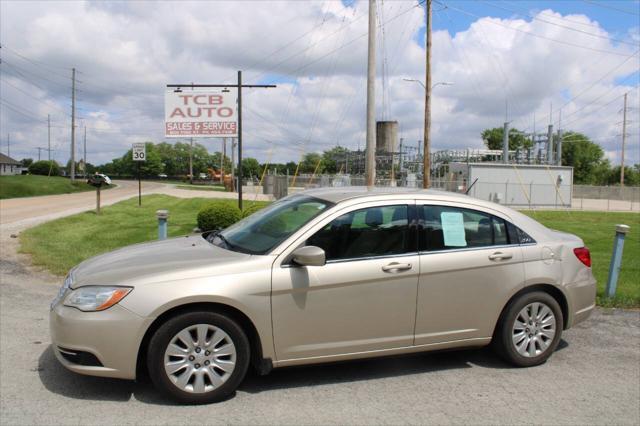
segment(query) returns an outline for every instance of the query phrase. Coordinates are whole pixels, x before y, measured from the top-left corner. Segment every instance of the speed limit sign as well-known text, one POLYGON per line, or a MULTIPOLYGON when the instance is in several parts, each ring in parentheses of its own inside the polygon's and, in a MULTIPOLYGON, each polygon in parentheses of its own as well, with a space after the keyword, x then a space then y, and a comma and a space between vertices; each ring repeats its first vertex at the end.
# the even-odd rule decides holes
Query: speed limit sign
POLYGON ((132 149, 132 157, 133 161, 145 161, 146 157, 145 143, 134 143, 132 149))

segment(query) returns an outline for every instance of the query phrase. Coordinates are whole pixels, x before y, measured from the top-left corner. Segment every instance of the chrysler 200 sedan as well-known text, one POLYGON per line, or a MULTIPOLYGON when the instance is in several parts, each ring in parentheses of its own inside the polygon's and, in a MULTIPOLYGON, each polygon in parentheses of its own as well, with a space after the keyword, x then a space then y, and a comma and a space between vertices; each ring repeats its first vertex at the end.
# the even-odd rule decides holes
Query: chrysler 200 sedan
POLYGON ((306 191, 285 198, 221 231, 134 245, 87 260, 71 270, 51 308, 50 323, 53 346, 57 358, 66 368, 81 374, 132 379, 147 371, 155 386, 183 403, 207 403, 225 398, 239 386, 250 366, 262 374, 279 367, 492 344, 505 361, 524 368, 544 363, 558 345, 562 331, 586 319, 594 308, 596 291, 589 252, 579 237, 549 229, 530 218, 509 208, 457 194, 427 190, 338 188, 306 191))

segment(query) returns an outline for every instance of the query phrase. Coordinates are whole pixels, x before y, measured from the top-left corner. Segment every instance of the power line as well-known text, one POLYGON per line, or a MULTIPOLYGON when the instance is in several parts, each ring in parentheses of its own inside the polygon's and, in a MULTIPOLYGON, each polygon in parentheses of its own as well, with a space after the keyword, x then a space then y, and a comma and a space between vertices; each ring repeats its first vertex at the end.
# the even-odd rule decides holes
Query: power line
MULTIPOLYGON (((612 100, 592 111, 588 112, 585 116, 579 117, 565 124, 565 126, 584 119, 590 115, 603 109, 615 102, 619 100, 620 93, 616 95, 612 100)), ((596 101, 615 90, 618 87, 614 87, 597 98, 588 104, 584 106, 570 114, 565 116, 565 118, 569 116, 573 115, 585 109, 589 106, 595 103, 596 101)), ((639 87, 636 85, 636 89, 639 87)))
MULTIPOLYGON (((15 50, 5 45, 7 44, 1 44, 0 48, 5 49, 18 57, 35 65, 40 66, 62 69, 71 71, 71 68, 57 65, 50 64, 40 61, 29 58, 21 54, 15 50)), ((52 73, 56 74, 55 72, 51 71, 52 73)), ((60 73, 56 75, 61 75, 60 73)), ((65 77, 67 76, 62 76, 65 77)))
MULTIPOLYGON (((255 61, 246 68, 247 71, 253 69, 253 67, 259 63, 264 61, 274 56, 278 53, 302 39, 308 35, 314 32, 317 28, 321 28, 325 23, 327 19, 326 18, 329 12, 328 11, 323 14, 321 23, 316 25, 301 35, 290 41, 268 54, 255 61)), ((235 77, 235 75, 230 77, 223 80, 225 82, 230 79, 235 77)), ((346 7, 343 8, 346 9, 346 7)))
MULTIPOLYGON (((552 22, 538 17, 538 16, 528 13, 528 15, 531 19, 542 22, 562 28, 594 37, 607 40, 630 45, 637 46, 637 43, 613 38, 606 35, 598 34, 593 33, 588 31, 578 29, 568 26, 552 22)), ((492 7, 504 10, 509 12, 516 13, 520 13, 516 10, 494 4, 488 1, 481 1, 484 3, 492 7)))
POLYGON ((639 16, 640 14, 639 13, 620 8, 613 6, 610 4, 605 4, 601 3, 591 0, 583 0, 584 3, 595 5, 604 8, 616 11, 630 15, 635 16, 639 16))
MULTIPOLYGON (((560 108, 561 109, 568 105, 587 92, 624 65, 632 58, 640 52, 640 48, 632 55, 628 57, 620 63, 613 68, 606 72, 603 76, 598 79, 585 89, 564 103, 560 108)), ((545 121, 545 119, 551 116, 548 114, 543 117, 541 121, 545 121)), ((623 82, 630 78, 635 74, 632 74, 623 80, 623 82)), ((598 99, 597 97, 594 101, 598 99)))
POLYGON ((17 71, 18 70, 25 73, 29 74, 37 78, 48 82, 65 88, 69 88, 69 86, 43 76, 30 70, 28 70, 5 60, 1 61, 6 65, 12 68, 17 71))
POLYGON ((39 102, 51 108, 51 107, 60 111, 64 114, 68 116, 70 116, 70 114, 69 114, 61 108, 57 106, 55 106, 49 105, 49 102, 54 102, 50 100, 44 100, 40 98, 38 98, 32 94, 24 90, 4 79, 2 82, 9 85, 10 86, 26 95, 39 102))
POLYGON ((0 103, 2 103, 8 108, 15 112, 20 114, 30 119, 37 121, 46 122, 44 119, 40 118, 37 117, 28 113, 22 111, 26 111, 20 107, 14 105, 3 99, 0 99, 0 103))
MULTIPOLYGON (((487 19, 486 22, 516 31, 524 34, 569 46, 588 50, 612 55, 625 56, 630 56, 623 52, 619 52, 594 48, 570 42, 553 38, 538 34, 495 21, 491 19, 487 19)), ((439 3, 444 5, 451 9, 475 18, 480 19, 485 18, 460 8, 449 5, 438 1, 439 3)))
MULTIPOLYGON (((587 23, 576 20, 570 19, 567 16, 563 16, 562 18, 557 18, 555 15, 546 13, 543 11, 539 11, 538 15, 546 16, 546 17, 555 19, 559 19, 563 21, 572 23, 583 26, 601 29, 600 25, 596 23, 587 22, 587 23)), ((512 2, 504 0, 500 2, 510 4, 513 8, 516 2, 512 2)), ((521 11, 525 9, 520 8, 521 11)))
MULTIPOLYGON (((260 76, 260 78, 266 75, 271 71, 286 62, 295 57, 296 57, 322 42, 323 41, 335 35, 348 27, 366 15, 367 14, 361 14, 361 15, 348 23, 342 26, 335 31, 322 38, 308 46, 308 47, 289 56, 268 68, 254 79, 254 81, 258 81, 260 76)), ((297 68, 296 71, 300 71, 297 68)))

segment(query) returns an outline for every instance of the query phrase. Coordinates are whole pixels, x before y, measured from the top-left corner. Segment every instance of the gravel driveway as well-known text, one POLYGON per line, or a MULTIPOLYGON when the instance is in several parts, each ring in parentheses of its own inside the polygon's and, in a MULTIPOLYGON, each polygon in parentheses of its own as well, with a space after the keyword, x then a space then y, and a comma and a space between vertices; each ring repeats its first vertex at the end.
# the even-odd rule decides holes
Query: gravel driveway
POLYGON ((640 312, 597 310, 590 320, 565 333, 558 350, 545 365, 528 369, 514 369, 500 361, 487 349, 425 354, 278 370, 265 377, 249 376, 234 397, 222 403, 205 406, 176 406, 161 397, 150 384, 80 376, 67 371, 57 362, 49 346, 48 325, 48 306, 62 280, 29 266, 28 258, 17 254, 17 239, 9 237, 6 227, 2 227, 0 265, 0 424, 328 424, 516 424, 640 424, 640 312))

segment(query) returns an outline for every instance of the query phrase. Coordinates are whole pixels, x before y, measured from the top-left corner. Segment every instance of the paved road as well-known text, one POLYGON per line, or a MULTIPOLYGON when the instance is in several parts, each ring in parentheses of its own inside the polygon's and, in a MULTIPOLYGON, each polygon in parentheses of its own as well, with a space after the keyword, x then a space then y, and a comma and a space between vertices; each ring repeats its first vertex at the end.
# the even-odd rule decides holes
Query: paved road
POLYGON ((48 303, 57 291, 60 279, 27 266, 27 258, 15 253, 16 239, 3 239, 0 268, 0 424, 299 424, 470 424, 640 424, 640 312, 597 311, 591 320, 566 333, 559 349, 545 365, 528 369, 511 369, 486 349, 420 355, 278 370, 265 377, 249 376, 235 396, 225 402, 207 406, 176 406, 161 397, 150 384, 86 377, 67 372, 55 359, 49 346, 48 327, 48 303))
MULTIPOLYGON (((565 333, 559 349, 545 365, 528 369, 513 369, 500 361, 487 349, 418 355, 278 370, 265 377, 249 376, 234 397, 219 404, 204 406, 176 406, 161 397, 150 384, 86 377, 67 372, 55 359, 49 346, 48 327, 48 304, 57 291, 61 279, 30 266, 27 256, 17 254, 17 239, 10 237, 8 231, 17 232, 30 224, 48 219, 52 215, 65 215, 73 210, 50 211, 56 207, 50 205, 48 212, 35 212, 28 218, 0 225, 0 424, 295 424, 516 424, 640 424, 640 312, 597 311, 591 320, 565 333)), ((157 187, 158 191, 179 191, 157 187)), ((88 207, 79 204, 75 209, 88 207)))
MULTIPOLYGON (((0 200, 0 229, 6 232, 18 232, 26 227, 65 216, 95 209, 96 199, 95 192, 89 191, 70 194, 31 197, 0 200)), ((156 182, 145 181, 142 185, 142 195, 155 194, 164 194, 182 198, 191 198, 195 197, 208 198, 237 198, 237 193, 220 192, 208 190, 186 190, 177 188, 173 185, 156 182)), ((120 180, 114 182, 118 187, 101 192, 101 206, 105 206, 134 197, 138 194, 138 181, 130 181, 120 180)), ((250 200, 268 200, 272 197, 254 192, 247 192, 243 194, 243 199, 250 200)))
MULTIPOLYGON (((25 222, 42 217, 50 219, 89 210, 95 208, 96 202, 96 196, 94 191, 74 193, 0 200, 0 225, 6 225, 18 222, 25 222)), ((131 181, 116 181, 117 187, 107 190, 101 191, 101 205, 105 206, 135 196, 138 192, 137 182, 131 181)), ((145 182, 143 187, 145 194, 159 191, 165 185, 152 182, 145 182)))

